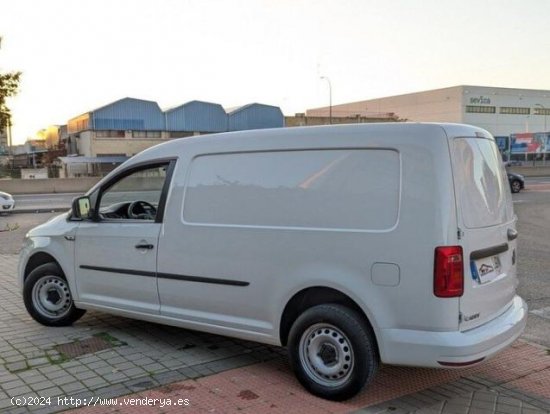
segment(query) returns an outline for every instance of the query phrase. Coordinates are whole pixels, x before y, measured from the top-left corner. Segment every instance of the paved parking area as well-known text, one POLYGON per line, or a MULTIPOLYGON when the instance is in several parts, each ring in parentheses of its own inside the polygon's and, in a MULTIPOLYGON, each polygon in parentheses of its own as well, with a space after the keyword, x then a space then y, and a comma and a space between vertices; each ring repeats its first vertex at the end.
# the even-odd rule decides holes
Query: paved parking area
POLYGON ((159 401, 146 407, 144 412, 159 413, 167 412, 218 413, 312 413, 348 413, 365 414, 384 413, 401 414, 410 412, 456 414, 522 413, 529 414, 547 413, 550 408, 550 358, 545 349, 519 341, 514 346, 506 350, 496 358, 480 366, 466 370, 438 370, 383 366, 373 383, 357 396, 347 402, 330 402, 313 396, 302 389, 290 371, 285 358, 248 366, 193 380, 182 381, 122 398, 109 400, 114 405, 80 409, 78 414, 86 414, 107 412, 126 413, 135 413, 137 406, 127 404, 131 401, 159 401), (188 406, 167 406, 168 402, 175 405, 179 401, 188 401, 188 406), (160 400, 166 405, 161 407, 160 400))
POLYGON ((74 327, 50 328, 35 323, 26 312, 15 280, 17 255, 0 255, 0 412, 57 412, 116 397, 116 407, 99 406, 79 409, 85 411, 132 413, 136 412, 229 413, 320 413, 339 412, 376 413, 381 412, 498 413, 537 413, 550 412, 550 353, 547 349, 520 341, 496 358, 474 369, 457 371, 420 369, 384 366, 373 384, 355 398, 345 403, 328 402, 310 395, 299 386, 288 365, 283 349, 113 316, 97 312, 88 312, 74 327), (12 403, 32 396, 44 398, 55 397, 41 405, 16 407, 12 403), (145 398, 157 399, 159 403, 145 406, 125 405, 132 398, 136 400, 145 398), (187 400, 188 405, 166 406, 167 401, 187 400), (80 399, 78 405, 60 401, 56 397, 80 399), (63 344, 69 344, 82 356, 73 356, 63 344))
MULTIPOLYGON (((16 254, 20 251, 23 239, 26 233, 32 228, 47 221, 60 213, 58 212, 50 213, 22 214, 0 214, 0 254, 16 254)), ((2 267, 2 263, 0 261, 0 268, 2 267)))
POLYGON ((520 219, 520 293, 529 303, 531 312, 524 338, 544 346, 539 346, 519 341, 514 346, 478 368, 464 371, 430 370, 384 366, 373 384, 357 397, 345 403, 330 403, 307 394, 294 379, 282 349, 123 318, 90 311, 71 328, 46 328, 34 322, 26 312, 15 279, 17 255, 25 232, 58 213, 0 215, 0 230, 8 227, 15 230, 0 233, 0 412, 54 412, 75 408, 77 404, 59 404, 57 398, 44 405, 17 407, 11 404, 11 397, 67 397, 98 403, 98 399, 117 397, 117 406, 80 407, 79 411, 133 413, 137 412, 226 413, 324 413, 328 412, 385 413, 421 412, 432 413, 550 413, 550 338, 549 334, 550 306, 548 276, 549 193, 540 188, 517 195, 515 207, 520 219), (126 399, 157 398, 157 404, 144 406, 124 405, 123 395, 126 399), (168 406, 167 401, 173 402, 188 399, 189 405, 168 406), (71 349, 82 352, 82 356, 71 356, 71 349), (72 344, 70 349, 59 346, 72 344))
POLYGON ((85 393, 121 395, 177 380, 206 376, 232 368, 280 357, 284 351, 279 348, 268 347, 251 342, 241 341, 113 316, 97 312, 89 312, 73 327, 51 328, 40 325, 30 318, 24 307, 15 278, 17 255, 0 255, 0 411, 12 407, 10 397, 77 395, 85 393), (81 357, 71 358, 59 350, 58 345, 71 344, 85 352, 81 357), (84 348, 90 338, 95 338, 107 348, 97 352, 84 348))

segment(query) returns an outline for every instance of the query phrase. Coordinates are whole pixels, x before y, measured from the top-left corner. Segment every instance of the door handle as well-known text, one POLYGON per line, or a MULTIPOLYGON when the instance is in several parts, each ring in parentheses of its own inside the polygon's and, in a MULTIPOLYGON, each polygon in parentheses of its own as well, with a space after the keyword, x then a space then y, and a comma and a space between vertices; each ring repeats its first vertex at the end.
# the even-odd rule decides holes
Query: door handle
POLYGON ((139 249, 145 249, 150 250, 154 248, 154 245, 152 244, 141 243, 134 246, 136 247, 134 248, 139 249))
POLYGON ((515 229, 509 228, 507 231, 507 237, 510 242, 518 237, 518 233, 515 229))

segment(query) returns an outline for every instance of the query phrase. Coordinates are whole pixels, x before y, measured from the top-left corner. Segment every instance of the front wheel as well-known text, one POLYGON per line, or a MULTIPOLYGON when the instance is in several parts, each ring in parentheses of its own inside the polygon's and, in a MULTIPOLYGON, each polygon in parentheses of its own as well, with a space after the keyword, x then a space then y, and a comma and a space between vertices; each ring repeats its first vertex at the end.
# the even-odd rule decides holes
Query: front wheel
POLYGON ((41 265, 37 267, 29 274, 24 283, 23 294, 24 303, 27 310, 34 320, 42 324, 48 326, 66 326, 70 325, 84 315, 85 310, 79 309, 75 307, 67 281, 62 271, 57 264, 52 262, 41 265))
POLYGON ((511 189, 512 193, 519 193, 521 189, 521 185, 520 181, 517 180, 513 180, 511 184, 511 189))
POLYGON ((310 308, 297 318, 291 329, 289 336, 289 356, 291 365, 299 381, 308 391, 322 398, 341 401, 352 397, 356 394, 369 382, 373 379, 379 364, 379 360, 374 336, 371 329, 362 316, 355 311, 339 304, 322 304, 310 308))

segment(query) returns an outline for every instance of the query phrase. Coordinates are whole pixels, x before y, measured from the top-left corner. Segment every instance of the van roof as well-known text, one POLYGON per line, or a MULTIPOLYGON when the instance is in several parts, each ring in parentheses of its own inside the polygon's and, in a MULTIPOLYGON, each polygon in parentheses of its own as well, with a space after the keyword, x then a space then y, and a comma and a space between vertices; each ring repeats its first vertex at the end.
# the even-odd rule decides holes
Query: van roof
POLYGON ((371 136, 381 134, 386 135, 397 134, 404 131, 415 132, 410 136, 415 136, 422 132, 431 136, 451 137, 462 136, 476 136, 492 138, 491 134, 484 129, 465 124, 447 123, 400 122, 398 123, 373 123, 291 127, 228 132, 174 139, 147 149, 138 154, 131 159, 130 163, 143 161, 147 159, 166 157, 177 154, 187 145, 193 145, 200 142, 201 145, 216 144, 229 140, 233 142, 239 142, 259 139, 263 140, 272 139, 281 139, 291 133, 294 139, 313 137, 326 134, 331 132, 339 136, 361 132, 367 133, 371 136))

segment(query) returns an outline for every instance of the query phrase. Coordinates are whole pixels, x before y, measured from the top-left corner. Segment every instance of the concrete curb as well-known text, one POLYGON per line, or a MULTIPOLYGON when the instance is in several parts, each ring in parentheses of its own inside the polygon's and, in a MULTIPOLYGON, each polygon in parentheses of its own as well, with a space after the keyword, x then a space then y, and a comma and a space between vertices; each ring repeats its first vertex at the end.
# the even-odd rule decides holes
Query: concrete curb
POLYGON ((70 210, 70 207, 55 207, 51 208, 38 208, 16 209, 11 211, 7 214, 14 214, 33 213, 41 213, 60 212, 64 212, 70 210))

